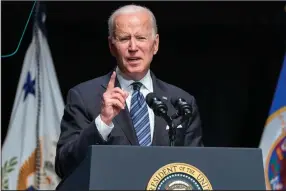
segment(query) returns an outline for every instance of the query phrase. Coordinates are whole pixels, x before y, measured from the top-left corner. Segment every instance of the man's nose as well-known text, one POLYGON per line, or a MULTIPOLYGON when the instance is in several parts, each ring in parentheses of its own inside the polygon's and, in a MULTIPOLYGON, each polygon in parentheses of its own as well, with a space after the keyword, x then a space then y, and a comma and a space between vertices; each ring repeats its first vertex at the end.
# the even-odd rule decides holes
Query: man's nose
POLYGON ((129 44, 129 51, 136 51, 137 49, 137 44, 135 39, 131 38, 129 44))

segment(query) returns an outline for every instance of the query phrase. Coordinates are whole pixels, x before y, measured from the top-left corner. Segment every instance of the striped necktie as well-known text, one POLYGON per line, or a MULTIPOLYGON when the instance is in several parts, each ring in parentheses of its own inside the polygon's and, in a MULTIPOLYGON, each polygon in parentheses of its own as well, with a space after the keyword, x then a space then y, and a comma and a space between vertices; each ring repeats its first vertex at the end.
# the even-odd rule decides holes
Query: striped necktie
POLYGON ((134 90, 132 95, 131 102, 130 113, 133 124, 134 127, 136 132, 139 143, 142 146, 150 146, 151 144, 151 139, 150 124, 149 115, 148 111, 147 104, 143 95, 140 91, 140 89, 142 85, 142 83, 138 82, 134 82, 133 84, 132 82, 133 90, 134 90))

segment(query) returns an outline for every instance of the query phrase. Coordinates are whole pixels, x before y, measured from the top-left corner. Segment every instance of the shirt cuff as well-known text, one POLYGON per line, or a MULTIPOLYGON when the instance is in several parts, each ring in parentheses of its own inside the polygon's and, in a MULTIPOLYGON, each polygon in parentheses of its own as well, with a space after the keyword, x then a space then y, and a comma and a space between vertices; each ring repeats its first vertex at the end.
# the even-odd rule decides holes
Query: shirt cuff
POLYGON ((97 129, 105 141, 107 141, 107 138, 108 136, 111 132, 114 127, 114 124, 112 123, 109 125, 105 124, 102 120, 99 114, 98 116, 95 120, 95 124, 97 128, 97 129))

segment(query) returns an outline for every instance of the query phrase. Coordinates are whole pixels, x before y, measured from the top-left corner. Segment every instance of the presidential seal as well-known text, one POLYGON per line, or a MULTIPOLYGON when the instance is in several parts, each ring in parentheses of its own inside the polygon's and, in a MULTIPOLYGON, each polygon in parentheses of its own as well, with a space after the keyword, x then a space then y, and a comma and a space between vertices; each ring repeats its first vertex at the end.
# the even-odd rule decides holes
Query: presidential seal
POLYGON ((154 173, 150 180, 149 181, 146 189, 149 190, 212 190, 212 187, 209 180, 208 179, 200 170, 193 166, 188 164, 182 163, 172 163, 162 167, 154 173))

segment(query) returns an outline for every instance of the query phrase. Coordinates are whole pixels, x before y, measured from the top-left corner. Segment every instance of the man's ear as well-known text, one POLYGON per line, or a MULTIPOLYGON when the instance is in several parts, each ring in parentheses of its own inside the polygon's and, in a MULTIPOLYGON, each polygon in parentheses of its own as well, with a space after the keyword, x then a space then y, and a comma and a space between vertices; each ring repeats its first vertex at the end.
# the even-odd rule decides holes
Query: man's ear
POLYGON ((112 55, 113 56, 115 56, 115 48, 113 42, 112 37, 109 36, 108 39, 109 48, 110 52, 112 55))
POLYGON ((159 49, 159 34, 156 34, 154 44, 153 46, 154 50, 153 54, 155 55, 155 53, 156 55, 159 49))

